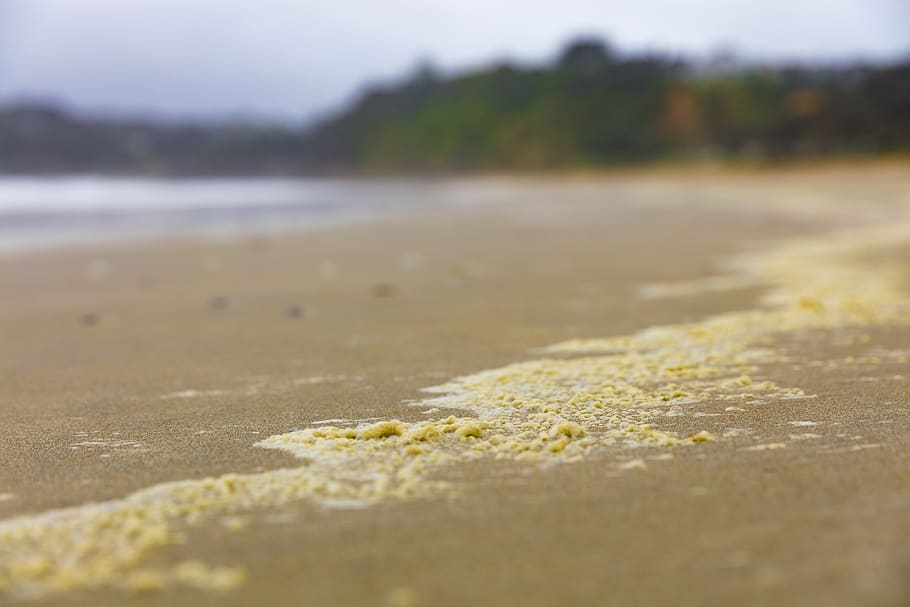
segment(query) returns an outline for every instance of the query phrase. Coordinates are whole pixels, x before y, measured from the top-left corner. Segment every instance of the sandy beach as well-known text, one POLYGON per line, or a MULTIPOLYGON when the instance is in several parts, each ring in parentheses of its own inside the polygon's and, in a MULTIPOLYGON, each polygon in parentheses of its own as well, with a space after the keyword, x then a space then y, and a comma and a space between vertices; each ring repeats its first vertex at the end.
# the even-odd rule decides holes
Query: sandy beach
POLYGON ((652 171, 624 174, 503 180, 495 203, 448 205, 308 231, 262 232, 215 239, 189 236, 7 254, 0 264, 0 603, 53 604, 545 605, 905 605, 910 599, 910 407, 907 402, 910 356, 910 165, 895 163, 757 171, 652 171))

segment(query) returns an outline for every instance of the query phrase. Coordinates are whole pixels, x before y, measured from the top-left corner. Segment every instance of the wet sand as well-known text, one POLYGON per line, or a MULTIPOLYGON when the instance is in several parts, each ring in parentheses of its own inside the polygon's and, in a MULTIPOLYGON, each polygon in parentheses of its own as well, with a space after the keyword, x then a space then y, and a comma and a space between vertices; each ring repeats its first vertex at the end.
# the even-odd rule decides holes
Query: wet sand
MULTIPOLYGON (((299 467, 304 463, 287 452, 253 446, 267 437, 318 426, 325 420, 425 420, 422 389, 465 375, 542 357, 536 349, 571 339, 630 335, 652 326, 696 322, 728 312, 760 308, 768 286, 753 283, 717 290, 699 288, 671 297, 642 297, 643 287, 731 274, 723 265, 732 255, 773 249, 796 238, 904 220, 910 199, 909 167, 899 165, 762 173, 622 176, 514 183, 515 194, 492 206, 452 208, 376 223, 289 234, 250 235, 233 241, 176 240, 36 253, 0 259, 0 347, 1 518, 10 519, 124 496, 161 483, 299 467)), ((181 528, 182 542, 150 550, 131 569, 155 570, 188 560, 243 571, 244 582, 221 592, 155 583, 146 590, 78 587, 33 598, 33 603, 172 604, 276 602, 319 605, 687 604, 902 605, 910 598, 910 487, 907 391, 909 329, 903 321, 784 332, 766 344, 779 359, 757 364, 752 379, 801 388, 812 399, 771 399, 730 409, 730 399, 703 399, 660 410, 654 426, 684 438, 706 430, 717 440, 682 447, 609 445, 572 462, 478 458, 451 464, 433 473, 455 490, 344 509, 302 499, 205 518, 181 528)), ((910 234, 864 252, 869 267, 910 266, 910 234)), ((8 589, 0 600, 16 600, 21 593, 8 589)))

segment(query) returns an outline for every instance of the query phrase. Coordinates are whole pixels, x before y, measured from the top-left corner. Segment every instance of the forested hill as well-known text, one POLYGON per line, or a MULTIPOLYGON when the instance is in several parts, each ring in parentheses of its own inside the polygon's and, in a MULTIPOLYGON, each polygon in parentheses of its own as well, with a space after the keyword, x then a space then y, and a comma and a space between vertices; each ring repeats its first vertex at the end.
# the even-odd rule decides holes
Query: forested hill
POLYGON ((275 174, 513 170, 607 165, 694 158, 781 158, 910 151, 910 62, 881 66, 819 67, 737 67, 733 65, 700 66, 656 55, 617 55, 596 40, 572 43, 553 64, 536 67, 502 65, 443 78, 427 67, 400 84, 370 89, 347 109, 307 130, 234 126, 173 126, 81 120, 55 110, 19 107, 0 112, 0 172, 80 171, 201 174, 275 174))

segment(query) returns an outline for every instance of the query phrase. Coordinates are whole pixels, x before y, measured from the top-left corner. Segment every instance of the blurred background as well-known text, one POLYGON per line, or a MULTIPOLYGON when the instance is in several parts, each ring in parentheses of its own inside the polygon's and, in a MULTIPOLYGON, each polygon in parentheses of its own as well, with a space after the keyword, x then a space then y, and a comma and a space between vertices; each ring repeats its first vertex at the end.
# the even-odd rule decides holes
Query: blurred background
POLYGON ((644 0, 636 3, 569 0, 561 2, 405 0, 366 1, 230 0, 0 0, 0 172, 222 175, 392 173, 511 170, 594 166, 688 159, 753 159, 897 152, 910 148, 910 4, 903 0, 766 0, 644 0))
POLYGON ((306 0, 79 0, 0 0, 0 176, 0 244, 11 247, 107 233, 172 232, 182 228, 298 224, 353 216, 407 200, 417 204, 442 196, 387 183, 390 176, 532 173, 643 165, 735 164, 905 154, 910 148, 910 4, 905 0, 765 0, 642 0, 638 2, 486 0, 339 0, 331 3, 306 0), (383 184, 351 185, 354 178, 383 177, 383 184))

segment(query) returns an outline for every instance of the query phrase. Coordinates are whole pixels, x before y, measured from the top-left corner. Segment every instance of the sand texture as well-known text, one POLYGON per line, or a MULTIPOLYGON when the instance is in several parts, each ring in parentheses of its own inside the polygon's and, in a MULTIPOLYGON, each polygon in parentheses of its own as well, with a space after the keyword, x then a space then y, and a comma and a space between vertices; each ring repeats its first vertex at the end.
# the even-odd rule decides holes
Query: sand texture
POLYGON ((182 238, 19 254, 0 258, 0 602, 121 604, 470 605, 905 605, 910 599, 910 401, 910 166, 895 164, 751 172, 699 172, 498 180, 496 201, 471 205, 470 193, 490 183, 464 182, 465 203, 354 225, 223 239, 182 238))

